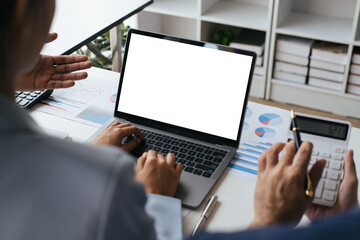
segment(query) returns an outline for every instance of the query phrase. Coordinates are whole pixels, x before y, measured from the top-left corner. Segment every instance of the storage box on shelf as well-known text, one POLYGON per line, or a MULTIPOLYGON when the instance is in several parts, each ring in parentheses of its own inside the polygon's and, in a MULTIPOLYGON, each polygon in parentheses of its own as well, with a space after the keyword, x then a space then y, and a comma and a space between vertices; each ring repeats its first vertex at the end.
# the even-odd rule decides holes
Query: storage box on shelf
POLYGON ((273 75, 274 79, 279 79, 285 81, 301 84, 306 84, 307 80, 309 60, 312 44, 313 46, 314 41, 312 40, 295 37, 280 35, 276 40, 275 59, 273 75))
POLYGON ((259 75, 254 75, 251 91, 251 95, 257 97, 264 98, 266 85, 268 60, 270 41, 271 26, 274 0, 154 0, 154 3, 138 15, 138 27, 142 29, 208 42, 212 40, 212 37, 215 31, 231 29, 235 37, 242 29, 256 30, 264 33, 264 49, 262 67, 255 69, 259 75))
MULTIPOLYGON (((351 58, 354 45, 360 46, 360 42, 356 38, 356 32, 359 32, 359 0, 275 0, 274 5, 274 9, 269 61, 266 97, 271 100, 298 105, 331 112, 342 115, 356 117, 360 117, 360 112, 357 107, 360 97, 348 93, 347 89, 351 58), (282 81, 273 77, 272 71, 275 66, 276 58, 283 58, 284 56, 276 57, 276 40, 279 35, 284 35, 290 37, 298 37, 318 41, 325 41, 332 44, 341 45, 346 49, 341 62, 337 61, 329 61, 328 56, 326 59, 319 57, 318 53, 310 57, 309 79, 308 84, 302 85, 282 81), (332 84, 332 89, 325 90, 319 87, 328 87, 332 84)), ((295 59, 297 62, 301 59, 295 59)))
POLYGON ((352 58, 352 61, 350 69, 350 73, 348 82, 347 91, 350 94, 352 94, 360 96, 360 48, 355 48, 352 58))
POLYGON ((322 88, 340 92, 342 90, 344 79, 345 66, 347 62, 347 58, 348 46, 333 43, 325 42, 316 42, 312 49, 310 65, 309 76, 309 85, 322 88))

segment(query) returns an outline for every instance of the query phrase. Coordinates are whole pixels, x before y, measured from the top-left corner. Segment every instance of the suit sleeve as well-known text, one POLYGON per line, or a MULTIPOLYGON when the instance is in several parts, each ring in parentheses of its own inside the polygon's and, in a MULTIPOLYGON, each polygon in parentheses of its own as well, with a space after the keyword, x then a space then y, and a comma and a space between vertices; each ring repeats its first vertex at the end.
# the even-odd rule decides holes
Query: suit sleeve
POLYGON ((101 239, 110 240, 129 239, 133 240, 156 239, 156 233, 154 227, 154 222, 152 218, 148 216, 145 210, 145 206, 147 199, 142 185, 139 184, 134 181, 134 162, 132 158, 124 154, 120 154, 120 160, 116 162, 115 171, 115 179, 114 184, 109 184, 112 189, 108 192, 112 192, 109 202, 108 210, 102 212, 105 212, 104 223, 104 238, 98 238, 101 239), (111 185, 115 185, 112 188, 111 185))
POLYGON ((356 240, 360 239, 360 209, 356 209, 346 214, 319 221, 317 221, 306 227, 293 228, 293 226, 282 225, 259 229, 254 229, 231 233, 200 233, 187 240, 249 240, 247 239, 256 240, 272 240, 283 239, 300 240, 309 239, 314 240, 318 239, 335 240, 356 240))

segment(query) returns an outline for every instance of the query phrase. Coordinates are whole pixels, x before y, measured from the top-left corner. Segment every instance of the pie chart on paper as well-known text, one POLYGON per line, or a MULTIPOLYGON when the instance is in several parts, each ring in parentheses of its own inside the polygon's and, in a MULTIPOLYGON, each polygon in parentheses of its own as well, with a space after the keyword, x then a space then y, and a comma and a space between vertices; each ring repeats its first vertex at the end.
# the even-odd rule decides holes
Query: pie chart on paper
POLYGON ((262 124, 269 126, 277 126, 282 124, 283 120, 278 114, 271 113, 268 113, 260 115, 259 120, 262 124))
POLYGON ((276 131, 270 128, 264 127, 260 127, 255 130, 255 133, 258 137, 263 138, 271 138, 275 136, 276 135, 276 131))

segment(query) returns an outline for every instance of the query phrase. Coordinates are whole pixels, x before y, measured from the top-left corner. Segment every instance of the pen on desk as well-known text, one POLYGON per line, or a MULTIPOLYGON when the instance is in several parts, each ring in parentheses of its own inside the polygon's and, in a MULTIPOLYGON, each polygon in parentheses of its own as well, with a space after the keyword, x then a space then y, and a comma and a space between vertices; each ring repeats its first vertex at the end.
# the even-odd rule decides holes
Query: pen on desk
MULTIPOLYGON (((293 131, 296 148, 296 152, 299 149, 302 142, 300 136, 300 130, 297 125, 296 122, 296 118, 295 114, 293 110, 291 110, 292 127, 292 131, 293 131)), ((313 187, 312 184, 308 171, 306 171, 305 184, 304 183, 305 192, 306 196, 313 197, 314 193, 313 187)))
POLYGON ((217 196, 215 195, 213 195, 208 201, 205 208, 204 209, 197 224, 196 225, 192 234, 192 236, 198 232, 200 230, 201 230, 205 223, 209 217, 215 206, 217 202, 217 196))

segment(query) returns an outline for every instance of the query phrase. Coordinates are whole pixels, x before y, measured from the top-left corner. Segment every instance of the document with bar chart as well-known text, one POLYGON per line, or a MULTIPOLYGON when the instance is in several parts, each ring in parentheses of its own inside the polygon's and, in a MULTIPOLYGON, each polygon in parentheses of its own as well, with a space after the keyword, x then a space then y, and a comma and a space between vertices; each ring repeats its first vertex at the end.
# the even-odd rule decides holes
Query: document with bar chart
POLYGON ((56 89, 51 96, 43 100, 33 108, 33 109, 85 124, 96 127, 100 127, 109 120, 113 116, 113 112, 117 95, 116 93, 118 85, 118 81, 106 79, 107 78, 102 79, 89 76, 86 80, 78 81, 76 83, 72 88, 64 89, 56 89))
POLYGON ((241 176, 241 177, 255 181, 257 177, 258 160, 262 153, 269 148, 276 142, 287 142, 287 136, 290 125, 290 112, 286 110, 281 109, 260 104, 252 102, 249 102, 247 108, 245 120, 243 127, 240 145, 234 158, 228 166, 228 173, 231 174, 241 176))

